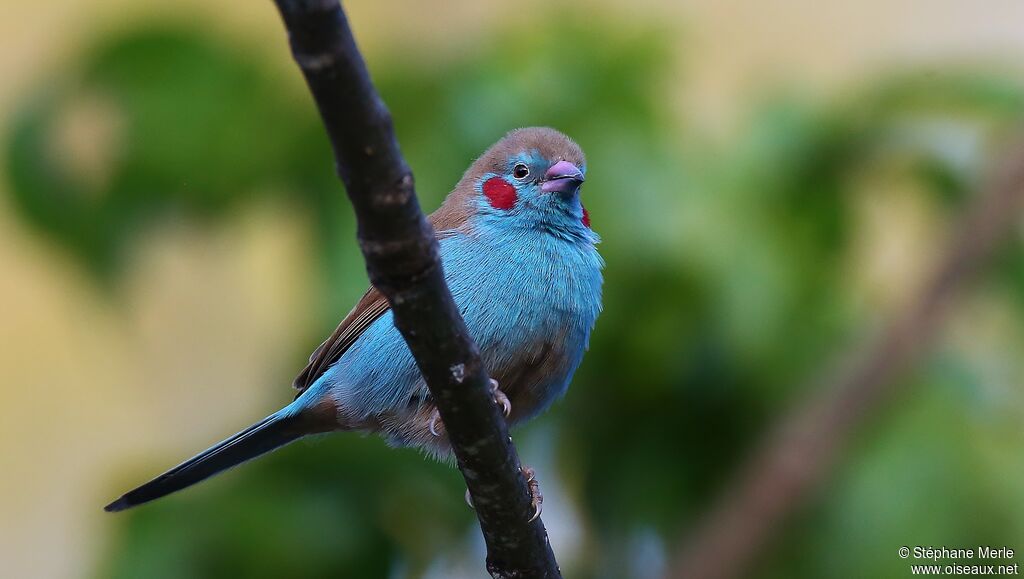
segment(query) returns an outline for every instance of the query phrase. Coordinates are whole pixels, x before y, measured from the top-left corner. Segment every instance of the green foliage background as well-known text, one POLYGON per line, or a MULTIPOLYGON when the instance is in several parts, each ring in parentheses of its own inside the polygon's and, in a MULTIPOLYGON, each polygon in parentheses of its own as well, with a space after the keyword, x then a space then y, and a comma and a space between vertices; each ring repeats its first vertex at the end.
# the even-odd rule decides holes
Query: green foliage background
MULTIPOLYGON (((392 112, 426 208, 436 206, 473 157, 511 127, 552 125, 575 137, 588 153, 589 173, 584 195, 608 265, 605 306, 588 355, 565 401, 517 436, 527 461, 541 461, 543 479, 563 503, 547 524, 582 536, 579 555, 561 560, 567 577, 657 577, 681 533, 692 524, 775 417, 817 385, 812 379, 892 314, 863 297, 850 269, 864 232, 855 210, 867 183, 900 183, 887 191, 913 191, 945 225, 961 210, 995 153, 1024 114, 1024 86, 1007 72, 966 68, 932 75, 909 71, 868 80, 842 98, 824 102, 781 91, 753 108, 733 140, 718 143, 675 114, 666 97, 670 59, 666 34, 655 27, 625 33, 613 23, 550 19, 532 30, 509 29, 464 57, 437 64, 425 56, 374 63, 375 78, 392 112)), ((327 144, 308 97, 296 80, 263 65, 245 50, 192 27, 161 23, 106 35, 60 75, 68 80, 28 96, 5 143, 12 200, 20 218, 76 259, 115 301, 119 274, 149 226, 181 218, 216 227, 230 214, 266 195, 301 208, 308 220, 319 279, 294 281, 316 287, 307 344, 296 345, 295 365, 340 318, 365 283, 350 214, 333 176, 327 144), (49 140, 63 110, 85 99, 100 99, 120 111, 126 147, 103 180, 87 180, 53 152, 49 140)), ((291 446, 220 480, 119 518, 113 545, 93 574, 98 577, 446 577, 463 568, 482 574, 472 513, 463 505, 459 473, 408 451, 391 451, 375 438, 336 436, 291 446)), ((1024 448, 1020 331, 999 337, 994 366, 954 339, 945 339, 908 378, 910 388, 870 423, 827 488, 781 537, 758 577, 889 577, 907 573, 895 550, 903 544, 1024 546, 1024 448)), ((993 298, 1017 328, 1024 312, 1024 267, 1018 235, 974 291, 993 298)))

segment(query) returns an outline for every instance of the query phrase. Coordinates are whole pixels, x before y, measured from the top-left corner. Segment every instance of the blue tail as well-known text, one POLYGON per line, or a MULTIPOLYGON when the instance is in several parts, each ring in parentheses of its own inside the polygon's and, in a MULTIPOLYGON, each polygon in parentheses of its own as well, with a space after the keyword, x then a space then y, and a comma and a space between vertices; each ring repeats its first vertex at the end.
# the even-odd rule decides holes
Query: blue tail
POLYGON ((299 416, 287 412, 287 408, 270 416, 175 467, 151 481, 127 493, 105 507, 105 511, 112 512, 124 510, 162 497, 202 481, 216 474, 289 443, 311 432, 299 416))

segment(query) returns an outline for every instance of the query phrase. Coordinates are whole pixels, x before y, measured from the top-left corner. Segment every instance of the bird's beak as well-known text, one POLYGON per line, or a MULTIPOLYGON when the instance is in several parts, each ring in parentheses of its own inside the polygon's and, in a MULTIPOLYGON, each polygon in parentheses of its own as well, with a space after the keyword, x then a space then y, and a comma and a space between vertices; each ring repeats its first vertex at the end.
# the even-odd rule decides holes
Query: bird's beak
POLYGON ((577 166, 570 162, 562 160, 556 163, 548 169, 542 181, 541 189, 545 192, 556 192, 564 194, 571 194, 576 192, 584 180, 584 176, 581 170, 577 166))

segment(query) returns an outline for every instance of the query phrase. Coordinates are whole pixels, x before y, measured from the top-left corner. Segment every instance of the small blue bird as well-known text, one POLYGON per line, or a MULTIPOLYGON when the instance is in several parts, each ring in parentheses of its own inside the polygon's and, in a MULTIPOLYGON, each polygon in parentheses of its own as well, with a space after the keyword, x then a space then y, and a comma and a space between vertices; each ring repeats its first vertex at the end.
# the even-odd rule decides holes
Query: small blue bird
MULTIPOLYGON (((437 236, 447 283, 491 377, 494 394, 512 425, 535 416, 564 393, 584 354, 593 325, 600 311, 603 261, 595 247, 600 238, 591 230, 589 216, 578 195, 586 167, 582 150, 564 134, 549 128, 523 128, 508 133, 474 162, 440 208, 429 217, 437 236)), ((164 496, 307 435, 335 431, 378 432, 395 446, 415 446, 443 459, 452 453, 429 392, 409 350, 394 324, 388 303, 379 291, 371 287, 328 339, 314 353, 294 383, 299 392, 293 403, 115 500, 105 510, 120 511, 164 496)), ((540 498, 530 470, 526 469, 537 510, 540 498)))

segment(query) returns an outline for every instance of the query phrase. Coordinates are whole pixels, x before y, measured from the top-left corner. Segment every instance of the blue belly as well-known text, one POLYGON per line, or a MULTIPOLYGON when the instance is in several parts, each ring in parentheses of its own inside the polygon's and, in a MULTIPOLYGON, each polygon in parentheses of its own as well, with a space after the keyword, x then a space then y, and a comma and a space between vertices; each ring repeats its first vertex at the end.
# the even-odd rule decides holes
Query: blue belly
MULTIPOLYGON (((536 414, 564 392, 582 358, 601 304, 601 259, 592 244, 565 240, 535 231, 524 231, 521 235, 494 237, 457 233, 439 242, 448 285, 489 372, 496 376, 521 376, 524 360, 543 359, 545 366, 532 373, 528 384, 501 384, 504 391, 528 388, 530 396, 520 396, 530 408, 514 408, 519 419, 536 414)), ((310 389, 322 393, 330 392, 346 415, 356 419, 400 411, 416 400, 426 399, 427 391, 411 354, 396 328, 390 311, 380 317, 310 389)))

